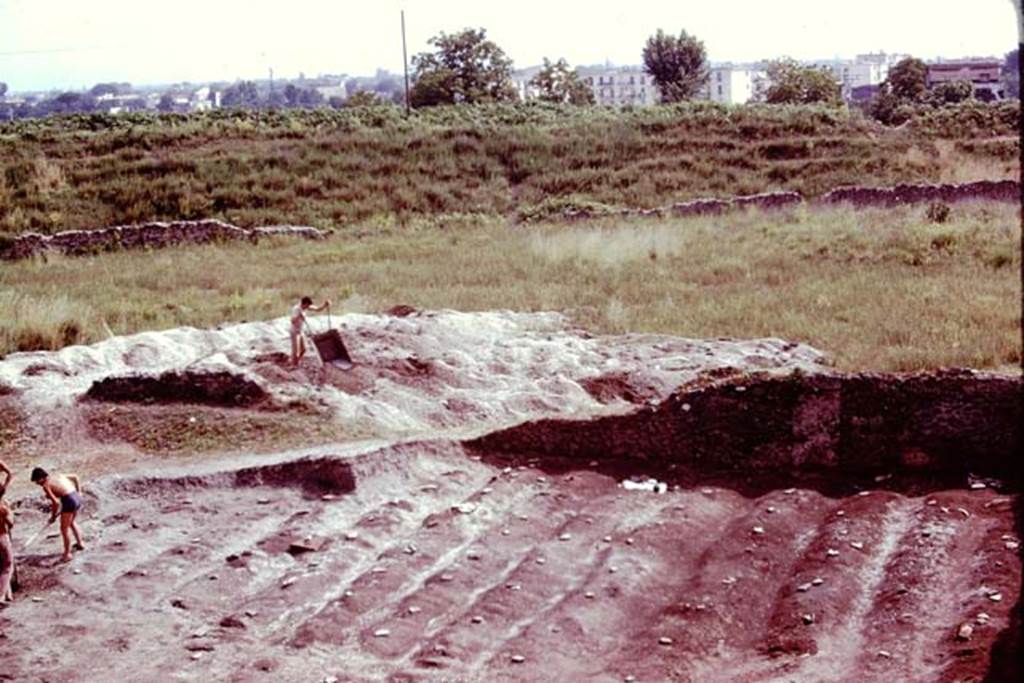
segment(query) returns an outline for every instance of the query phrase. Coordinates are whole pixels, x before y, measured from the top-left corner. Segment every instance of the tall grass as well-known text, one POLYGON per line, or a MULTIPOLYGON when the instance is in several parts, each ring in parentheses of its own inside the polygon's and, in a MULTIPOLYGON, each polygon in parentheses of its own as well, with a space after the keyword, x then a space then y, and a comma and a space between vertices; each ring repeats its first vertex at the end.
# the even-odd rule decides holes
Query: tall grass
POLYGON ((0 271, 0 333, 3 353, 19 349, 17 341, 38 330, 44 349, 62 345, 57 331, 66 319, 76 324, 82 340, 103 339, 108 329, 117 334, 182 325, 203 326, 281 316, 294 299, 306 293, 333 298, 340 310, 380 311, 400 302, 422 308, 560 310, 598 332, 648 331, 695 337, 771 335, 810 343, 827 352, 844 369, 908 370, 946 366, 999 367, 1020 362, 1019 207, 981 203, 955 206, 946 224, 930 223, 923 207, 861 211, 801 208, 777 213, 748 212, 688 219, 603 219, 570 226, 550 224, 512 226, 500 219, 459 215, 409 221, 377 220, 355 226, 349 233, 320 243, 277 242, 177 248, 147 253, 118 253, 11 263, 0 271))
POLYGON ((619 111, 534 104, 435 108, 405 120, 397 110, 217 112, 187 116, 86 116, 0 124, 0 234, 33 230, 45 232, 147 221, 215 217, 243 226, 285 223, 331 228, 384 216, 397 216, 399 221, 451 213, 510 215, 558 198, 621 207, 652 207, 702 196, 730 196, 773 190, 795 190, 812 197, 843 184, 940 181, 973 164, 970 179, 1017 176, 1016 113, 1009 108, 969 109, 962 131, 954 114, 923 115, 920 128, 887 129, 852 112, 812 107, 732 106, 702 103, 619 111), (935 146, 947 138, 958 142, 953 151, 935 146))

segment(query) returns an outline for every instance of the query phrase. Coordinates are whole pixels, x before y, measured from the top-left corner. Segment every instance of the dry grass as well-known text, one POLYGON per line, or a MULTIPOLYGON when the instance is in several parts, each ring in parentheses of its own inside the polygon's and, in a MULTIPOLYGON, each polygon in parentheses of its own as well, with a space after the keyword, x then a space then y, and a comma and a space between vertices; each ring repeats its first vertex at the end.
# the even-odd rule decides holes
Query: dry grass
POLYGON ((375 311, 401 302, 421 308, 563 310, 598 332, 649 331, 692 337, 777 336, 809 343, 833 355, 838 366, 845 369, 909 370, 944 366, 999 367, 1020 362, 1019 208, 1005 204, 955 205, 948 223, 929 223, 924 207, 866 211, 801 209, 771 214, 753 212, 680 220, 603 220, 573 225, 511 226, 502 219, 458 217, 414 221, 404 226, 383 222, 369 223, 324 243, 276 243, 183 248, 149 253, 120 253, 9 264, 0 273, 0 289, 18 294, 0 297, 0 336, 6 353, 17 348, 12 342, 38 329, 51 349, 61 325, 71 320, 85 341, 138 330, 283 316, 289 303, 304 293, 330 297, 348 310, 375 311))

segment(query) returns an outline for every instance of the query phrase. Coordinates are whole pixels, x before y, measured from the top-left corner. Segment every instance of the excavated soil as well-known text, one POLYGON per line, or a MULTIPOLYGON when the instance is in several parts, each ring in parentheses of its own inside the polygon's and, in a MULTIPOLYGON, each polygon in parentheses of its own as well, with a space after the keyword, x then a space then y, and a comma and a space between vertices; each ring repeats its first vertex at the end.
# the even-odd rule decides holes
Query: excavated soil
POLYGON ((269 403, 286 419, 326 415, 342 424, 365 419, 377 440, 263 455, 237 454, 156 467, 147 458, 88 482, 81 524, 88 548, 64 565, 42 498, 20 478, 12 488, 21 584, 16 602, 0 610, 0 680, 605 681, 943 681, 1020 680, 1021 507, 1019 474, 1021 379, 960 370, 909 375, 842 375, 828 371, 816 350, 778 340, 686 340, 652 336, 595 338, 548 315, 401 312, 402 316, 350 316, 345 321, 346 341, 358 363, 349 373, 307 364, 289 369, 280 350, 284 321, 205 331, 183 329, 124 338, 50 354, 15 354, 0 363, 18 430, 36 437, 64 425, 56 445, 74 450, 77 439, 97 438, 96 420, 123 425, 153 411, 185 416, 181 431, 246 410, 262 414, 269 403), (260 399, 239 408, 249 386, 260 399))
MULTIPOLYGON (((596 461, 572 468, 545 460, 490 462, 452 442, 419 442, 360 453, 317 453, 289 461, 185 471, 107 481, 89 492, 83 526, 89 548, 68 565, 56 565, 57 538, 44 538, 23 555, 24 598, 2 611, 4 677, 11 680, 278 680, 423 681, 452 680, 743 681, 806 680, 977 680, 994 670, 1009 674, 1014 663, 999 639, 1007 640, 1021 575, 1013 513, 1018 494, 989 487, 920 491, 866 490, 827 497, 806 482, 765 492, 739 491, 724 481, 674 483, 671 472, 656 473, 670 488, 665 494, 623 488, 621 463, 596 461), (956 640, 965 624, 970 638, 956 640)), ((23 506, 20 533, 39 528, 44 512, 23 506)))

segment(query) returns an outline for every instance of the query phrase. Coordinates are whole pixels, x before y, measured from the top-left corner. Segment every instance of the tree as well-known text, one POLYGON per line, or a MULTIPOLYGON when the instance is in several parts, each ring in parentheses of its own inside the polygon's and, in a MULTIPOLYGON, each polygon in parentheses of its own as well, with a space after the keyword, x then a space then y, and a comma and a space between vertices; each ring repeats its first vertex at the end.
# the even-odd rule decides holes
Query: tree
POLYGON ((228 108, 255 108, 260 106, 260 97, 256 84, 251 81, 241 81, 232 85, 225 90, 222 96, 222 106, 228 108))
POLYGON ((170 93, 164 93, 160 98, 156 107, 158 111, 166 113, 174 110, 174 96, 170 93))
POLYGON ((539 93, 539 99, 550 102, 565 103, 581 106, 594 104, 594 97, 591 88, 580 79, 577 72, 569 68, 565 59, 560 59, 554 63, 544 57, 544 64, 540 71, 530 80, 529 85, 537 89, 539 93))
POLYGON ((1007 98, 1019 98, 1020 92, 1019 47, 1006 54, 1002 70, 1002 78, 1004 86, 1004 93, 1007 98))
POLYGON ((928 92, 928 67, 922 60, 914 58, 905 58, 891 68, 883 85, 883 89, 887 90, 895 97, 907 103, 918 103, 924 100, 928 92))
POLYGON ((974 99, 975 95, 975 90, 972 82, 964 80, 956 80, 941 83, 935 86, 930 92, 928 98, 928 102, 934 106, 939 107, 952 104, 956 104, 967 100, 974 99))
POLYGON ((709 78, 705 47, 701 41, 682 30, 678 38, 668 35, 659 29, 656 34, 648 39, 642 53, 646 72, 652 76, 661 93, 662 102, 668 103, 691 99, 698 94, 709 78))
POLYGON ((828 68, 801 65, 794 60, 787 58, 768 63, 767 71, 769 85, 765 93, 765 101, 772 104, 807 104, 820 103, 836 106, 842 104, 841 87, 828 68))
POLYGON ((124 83, 107 82, 105 83, 99 83, 95 85, 90 89, 89 94, 96 98, 106 94, 115 95, 119 95, 123 93, 130 92, 131 88, 130 84, 124 83))
POLYGON ((413 62, 415 82, 410 92, 410 99, 413 106, 429 106, 441 104, 472 103, 515 100, 517 96, 511 80, 512 62, 494 42, 486 39, 486 30, 482 29, 467 29, 452 35, 442 33, 430 39, 429 43, 437 48, 434 52, 421 53, 413 57, 413 62))
POLYGON ((4 97, 6 94, 8 90, 8 86, 6 82, 0 82, 0 97, 4 97))

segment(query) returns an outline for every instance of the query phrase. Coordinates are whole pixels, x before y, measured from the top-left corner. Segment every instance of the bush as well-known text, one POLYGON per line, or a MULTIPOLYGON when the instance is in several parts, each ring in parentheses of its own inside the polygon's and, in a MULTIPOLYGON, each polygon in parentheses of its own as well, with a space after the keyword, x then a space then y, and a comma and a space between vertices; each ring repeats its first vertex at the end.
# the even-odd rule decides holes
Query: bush
POLYGON ((946 204, 942 202, 934 202, 928 206, 926 214, 929 220, 934 223, 944 223, 949 219, 951 208, 946 204))

